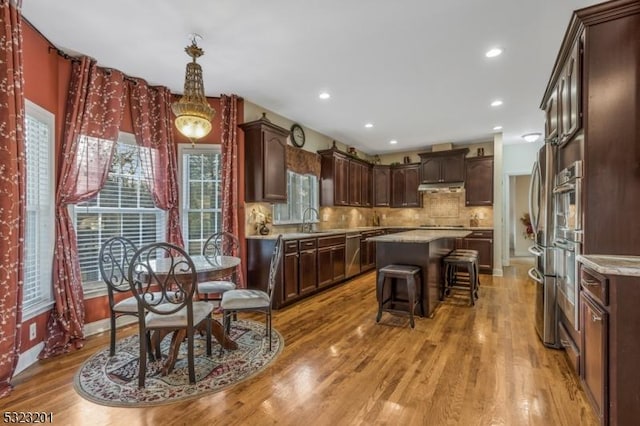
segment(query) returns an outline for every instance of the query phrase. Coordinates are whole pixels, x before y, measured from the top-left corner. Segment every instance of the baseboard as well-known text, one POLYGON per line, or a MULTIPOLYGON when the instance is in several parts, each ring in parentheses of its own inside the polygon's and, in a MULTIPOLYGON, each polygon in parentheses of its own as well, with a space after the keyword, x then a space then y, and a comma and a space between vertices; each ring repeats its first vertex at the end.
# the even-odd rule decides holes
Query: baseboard
MULTIPOLYGON (((85 336, 89 336, 105 332, 110 330, 110 318, 106 318, 101 320, 100 320, 84 325, 84 332, 85 336)), ((137 317, 129 315, 117 318, 116 323, 116 328, 117 328, 134 323, 137 323, 137 317)))
POLYGON ((14 374, 14 376, 18 374, 24 370, 38 361, 38 356, 44 347, 44 342, 41 342, 24 352, 20 354, 16 368, 14 374))
MULTIPOLYGON (((20 354, 14 376, 34 364, 38 361, 38 356, 44 347, 44 342, 40 342, 35 346, 20 354)), ((108 318, 97 321, 84 325, 84 331, 85 337, 108 331, 110 330, 110 319, 108 318)), ((121 327, 127 325, 137 322, 137 317, 129 316, 125 316, 123 317, 119 317, 116 321, 117 327, 121 327)))
POLYGON ((502 268, 495 268, 494 267, 492 276, 503 276, 503 272, 502 268))

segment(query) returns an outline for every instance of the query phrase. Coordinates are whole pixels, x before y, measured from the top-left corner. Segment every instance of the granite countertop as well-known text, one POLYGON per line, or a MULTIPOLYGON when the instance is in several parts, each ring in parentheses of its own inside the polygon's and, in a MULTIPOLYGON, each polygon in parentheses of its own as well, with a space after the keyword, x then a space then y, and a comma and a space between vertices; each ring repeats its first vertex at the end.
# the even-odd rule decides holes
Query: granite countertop
POLYGON ((442 238, 464 238, 470 234, 470 230, 460 230, 457 228, 454 230, 441 229, 435 230, 415 230, 367 238, 367 241, 382 242, 397 242, 420 243, 424 243, 436 240, 442 238))
POLYGON ((594 255, 577 255, 577 261, 590 268, 602 274, 629 276, 636 276, 640 277, 640 256, 594 255))
MULTIPOLYGON (((453 230, 460 231, 487 230, 493 230, 493 227, 471 227, 439 226, 427 227, 405 226, 364 226, 366 227, 344 228, 340 228, 325 230, 320 230, 309 233, 294 232, 290 233, 283 233, 283 239, 288 240, 309 238, 351 233, 363 231, 390 229, 424 230, 427 231, 453 230)), ((248 239, 258 239, 275 240, 279 234, 275 233, 273 233, 266 235, 253 235, 245 237, 248 239)), ((469 234, 468 232, 461 236, 463 237, 469 234)))

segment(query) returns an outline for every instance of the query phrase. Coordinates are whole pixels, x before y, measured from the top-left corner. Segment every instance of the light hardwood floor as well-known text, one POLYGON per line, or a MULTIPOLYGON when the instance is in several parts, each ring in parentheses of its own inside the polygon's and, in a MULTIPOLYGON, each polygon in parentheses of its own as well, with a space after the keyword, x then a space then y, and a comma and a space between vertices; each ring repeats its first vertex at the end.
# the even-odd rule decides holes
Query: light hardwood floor
POLYGON ((286 346, 274 364, 257 376, 227 390, 183 403, 139 409, 103 407, 85 400, 76 394, 72 386, 73 375, 83 361, 98 349, 108 345, 108 334, 90 337, 82 351, 32 366, 14 379, 15 388, 10 397, 0 400, 3 411, 52 411, 55 423, 69 425, 145 424, 152 425, 206 424, 367 425, 596 425, 596 420, 576 377, 569 369, 561 352, 544 348, 537 337, 533 324, 533 283, 526 279, 526 265, 517 263, 505 270, 505 277, 481 276, 480 298, 475 307, 468 307, 466 295, 451 297, 438 308, 433 319, 418 318, 415 329, 411 330, 406 319, 385 313, 380 324, 376 324, 375 273, 369 273, 275 314, 274 325, 285 338, 286 346))

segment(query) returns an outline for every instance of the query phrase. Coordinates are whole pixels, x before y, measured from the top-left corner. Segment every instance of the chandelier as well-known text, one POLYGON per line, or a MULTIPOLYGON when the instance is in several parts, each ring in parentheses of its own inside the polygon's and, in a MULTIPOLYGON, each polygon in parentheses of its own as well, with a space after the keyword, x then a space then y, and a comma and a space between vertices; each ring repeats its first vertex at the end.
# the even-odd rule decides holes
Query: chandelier
POLYGON ((215 113, 215 111, 208 103, 204 94, 204 88, 202 76, 202 69, 200 65, 196 63, 196 58, 202 56, 204 51, 197 46, 197 39, 201 37, 196 34, 191 34, 191 44, 185 48, 185 52, 194 60, 187 64, 184 85, 184 92, 182 98, 178 101, 172 104, 172 111, 176 117, 175 122, 176 128, 193 143, 197 140, 205 136, 210 132, 212 127, 211 121, 215 113))

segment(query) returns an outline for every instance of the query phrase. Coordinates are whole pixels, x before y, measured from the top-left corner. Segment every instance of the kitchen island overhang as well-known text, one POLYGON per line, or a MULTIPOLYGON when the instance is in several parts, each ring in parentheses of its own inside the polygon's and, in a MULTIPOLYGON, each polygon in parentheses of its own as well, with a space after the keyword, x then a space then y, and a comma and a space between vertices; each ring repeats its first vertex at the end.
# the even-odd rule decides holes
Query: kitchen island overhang
MULTIPOLYGON (((446 256, 455 248, 456 240, 464 238, 472 233, 467 230, 416 230, 372 237, 366 240, 376 242, 376 275, 380 269, 391 264, 417 265, 422 269, 421 286, 418 292, 425 310, 425 316, 432 317, 440 300, 440 288, 443 277, 442 266, 442 259, 446 256)), ((406 286, 394 283, 390 286, 385 287, 385 292, 382 296, 383 300, 392 299, 387 303, 392 304, 395 310, 409 310, 408 296, 406 286)))

